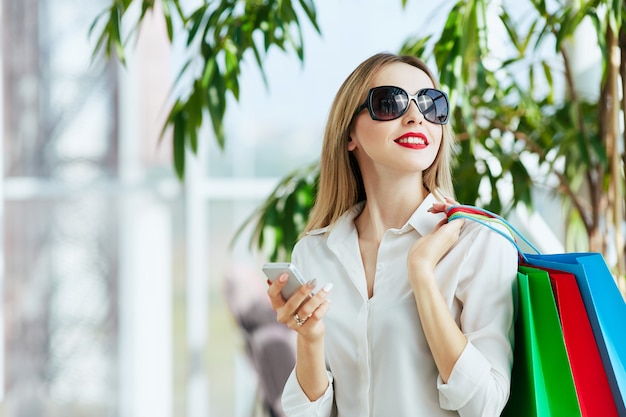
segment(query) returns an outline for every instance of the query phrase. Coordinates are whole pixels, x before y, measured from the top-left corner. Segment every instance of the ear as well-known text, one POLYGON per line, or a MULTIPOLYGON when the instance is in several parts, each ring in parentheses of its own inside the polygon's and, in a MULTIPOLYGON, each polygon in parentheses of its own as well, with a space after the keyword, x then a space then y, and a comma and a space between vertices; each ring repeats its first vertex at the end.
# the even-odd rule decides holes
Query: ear
POLYGON ((352 151, 357 148, 356 141, 353 140, 352 137, 350 137, 348 138, 347 149, 348 151, 352 151))

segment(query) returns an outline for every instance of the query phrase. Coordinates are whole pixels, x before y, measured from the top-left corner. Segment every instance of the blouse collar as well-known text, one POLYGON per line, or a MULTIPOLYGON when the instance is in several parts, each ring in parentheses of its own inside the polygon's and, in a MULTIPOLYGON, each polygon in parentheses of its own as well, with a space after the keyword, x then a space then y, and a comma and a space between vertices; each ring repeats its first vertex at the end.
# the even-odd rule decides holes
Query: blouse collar
MULTIPOLYGON (((428 211, 437 200, 433 194, 429 193, 404 225, 398 229, 390 229, 391 232, 398 234, 406 233, 412 230, 416 230, 421 236, 431 233, 440 221, 445 218, 445 214, 441 213, 432 213, 428 211)), ((361 201, 353 206, 348 210, 332 225, 310 231, 308 234, 317 235, 328 233, 329 244, 332 242, 340 242, 344 240, 351 234, 356 233, 356 228, 354 225, 354 220, 362 211, 365 205, 365 201, 361 201)))

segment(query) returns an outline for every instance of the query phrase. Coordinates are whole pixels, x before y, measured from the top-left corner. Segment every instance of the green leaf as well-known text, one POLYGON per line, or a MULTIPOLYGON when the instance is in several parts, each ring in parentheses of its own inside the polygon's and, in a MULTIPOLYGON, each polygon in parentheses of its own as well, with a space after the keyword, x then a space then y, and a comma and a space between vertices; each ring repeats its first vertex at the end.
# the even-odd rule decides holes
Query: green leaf
POLYGON ((501 9, 500 15, 499 16, 502 23, 508 35, 510 40, 515 48, 519 52, 517 53, 523 54, 524 50, 523 44, 521 43, 518 35, 516 29, 516 24, 512 20, 510 16, 505 9, 501 9))
POLYGON ((516 200, 524 203, 528 207, 532 207, 532 194, 531 194, 533 182, 524 165, 519 160, 515 160, 510 167, 510 170, 513 180, 514 195, 516 200))
POLYGON ((549 65, 546 61, 542 61, 542 64, 546 81, 548 85, 549 89, 548 95, 546 98, 547 102, 551 104, 554 103, 554 86, 552 74, 552 71, 549 65))
POLYGON ((202 6, 192 13, 188 21, 192 23, 188 30, 187 37, 187 46, 191 45, 195 38, 205 18, 205 15, 209 5, 208 2, 202 6))
POLYGON ((543 23, 543 21, 541 20, 534 20, 531 24, 530 28, 529 28, 527 36, 524 43, 524 51, 528 51, 528 45, 530 45, 530 42, 533 38, 533 36, 536 36, 537 31, 537 27, 543 23))
POLYGON ((428 35, 428 36, 420 38, 410 38, 405 41, 400 50, 400 54, 410 55, 418 57, 423 57, 426 55, 425 51, 428 44, 432 38, 432 35, 428 35))
POLYGON ((485 205, 487 209, 493 212, 497 213, 501 213, 503 212, 501 199, 499 194, 498 185, 497 187, 498 181, 498 177, 493 176, 488 169, 488 173, 487 177, 489 181, 490 185, 491 193, 491 199, 485 205))
MULTIPOLYGON (((309 21, 319 35, 321 31, 317 22, 317 15, 315 6, 314 1, 310 0, 298 0, 309 21)), ((403 0, 404 4, 406 4, 406 0, 403 0)))
POLYGON ((222 78, 218 68, 216 67, 213 78, 207 91, 207 105, 209 113, 218 145, 223 149, 224 147, 224 139, 223 118, 226 107, 226 91, 223 78, 222 78))
POLYGON ((125 56, 124 49, 122 43, 120 30, 121 20, 121 16, 120 12, 116 6, 113 6, 111 10, 111 18, 110 22, 111 24, 109 36, 109 50, 111 54, 114 51, 120 61, 125 65, 125 56))
POLYGON ((141 11, 139 19, 140 22, 145 16, 147 11, 153 8, 154 2, 150 0, 143 0, 141 6, 141 11))
MULTIPOLYGON (((91 60, 93 61, 97 55, 100 50, 104 47, 105 43, 108 44, 109 28, 109 23, 103 29, 97 40, 91 56, 91 60)), ((105 55, 108 59, 110 55, 108 47, 105 50, 105 55)), ((93 28, 93 26, 90 30, 90 33, 93 28)))
POLYGON ((206 61, 200 84, 202 89, 208 89, 211 81, 215 79, 215 72, 219 69, 214 57, 210 58, 206 61))
POLYGON ((167 32, 169 41, 172 42, 174 34, 173 33, 173 28, 172 15, 170 5, 170 1, 168 0, 162 0, 161 5, 163 10, 163 14, 166 25, 167 32))
POLYGON ((258 248, 268 255, 271 261, 275 261, 288 259, 298 237, 304 229, 308 214, 312 207, 317 189, 316 185, 319 178, 319 163, 316 163, 297 169, 289 174, 281 181, 267 198, 239 228, 231 241, 231 246, 240 238, 247 227, 253 225, 252 242, 256 242, 258 248))
POLYGON ((183 180, 185 175, 185 130, 186 132, 185 120, 182 113, 177 113, 174 118, 173 150, 174 166, 177 177, 181 180, 183 180))

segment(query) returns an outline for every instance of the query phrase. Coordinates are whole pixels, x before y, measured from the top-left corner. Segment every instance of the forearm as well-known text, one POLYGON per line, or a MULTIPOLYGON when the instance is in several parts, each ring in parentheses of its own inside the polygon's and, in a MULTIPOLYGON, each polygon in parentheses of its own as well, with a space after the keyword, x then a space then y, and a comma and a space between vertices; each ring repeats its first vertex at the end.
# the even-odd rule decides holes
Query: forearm
POLYGON ((297 341, 296 374, 299 383, 303 391, 310 401, 315 401, 323 395, 328 387, 328 378, 326 369, 323 339, 313 342, 308 341, 299 336, 297 341))
POLYGON ((419 284, 414 290, 414 295, 421 324, 435 362, 442 380, 447 383, 454 366, 467 344, 467 338, 461 331, 456 323, 437 286, 433 275, 427 279, 420 279, 419 284))

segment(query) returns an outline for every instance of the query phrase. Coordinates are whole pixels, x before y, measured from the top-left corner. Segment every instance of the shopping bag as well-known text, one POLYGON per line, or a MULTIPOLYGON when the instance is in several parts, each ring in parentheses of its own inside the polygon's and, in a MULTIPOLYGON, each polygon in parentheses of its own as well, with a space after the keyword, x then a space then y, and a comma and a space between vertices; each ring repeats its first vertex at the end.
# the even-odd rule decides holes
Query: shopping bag
POLYGON ((510 398, 502 415, 506 417, 581 416, 580 408, 567 355, 549 275, 544 271, 529 267, 520 266, 518 274, 518 288, 519 292, 518 315, 516 322, 516 341, 510 398))
POLYGON ((571 273, 575 276, 595 338, 617 409, 620 416, 626 416, 626 304, 601 254, 597 253, 572 253, 568 254, 525 254, 528 264, 544 268, 557 269, 571 273))
POLYGON ((550 269, 543 269, 549 276, 561 324, 564 340, 583 417, 614 417, 618 416, 611 389, 608 381, 585 307, 574 274, 550 269))
MULTIPOLYGON (((626 417, 626 305, 609 270, 600 253, 577 253, 548 255, 542 254, 521 234, 516 230, 503 218, 491 212, 471 206, 453 206, 448 211, 448 219, 466 218, 482 224, 505 237, 518 249, 521 263, 545 269, 559 270, 573 275, 582 298, 586 314, 593 331, 594 338, 610 388, 615 406, 619 416, 626 417), (537 253, 533 254, 524 253, 512 236, 518 237, 537 253), (503 227, 508 228, 510 233, 504 232, 503 227), (493 226, 497 223, 500 227, 493 226)), ((600 405, 611 407, 607 402, 600 403, 599 398, 595 400, 596 410, 600 405)), ((589 395, 586 391, 576 393, 580 398, 589 395)), ((586 399, 582 404, 591 404, 586 399)), ((590 361, 586 366, 592 366, 590 361)))

